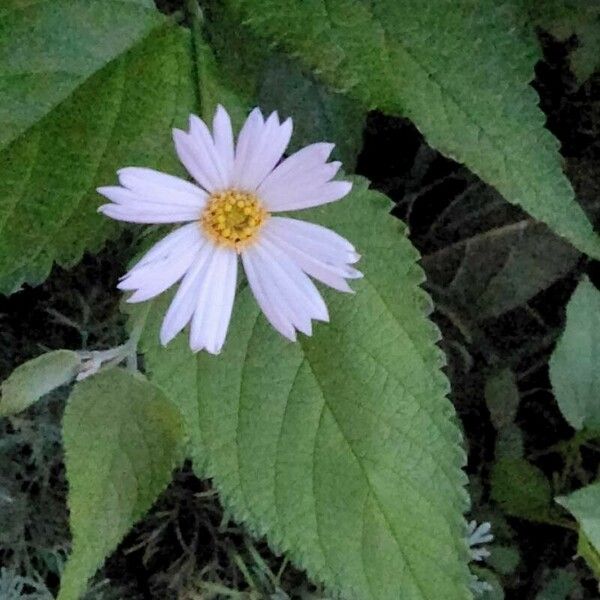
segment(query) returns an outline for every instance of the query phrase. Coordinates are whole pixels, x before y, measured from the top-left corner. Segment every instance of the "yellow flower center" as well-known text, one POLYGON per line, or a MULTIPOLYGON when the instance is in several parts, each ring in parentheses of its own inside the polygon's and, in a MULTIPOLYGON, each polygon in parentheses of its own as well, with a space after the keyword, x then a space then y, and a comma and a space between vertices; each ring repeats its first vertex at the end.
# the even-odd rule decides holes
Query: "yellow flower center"
POLYGON ((214 242, 234 249, 239 252, 250 243, 256 239, 258 232, 270 214, 265 210, 258 198, 253 194, 232 189, 228 189, 212 194, 209 198, 200 220, 201 225, 204 231, 214 242))

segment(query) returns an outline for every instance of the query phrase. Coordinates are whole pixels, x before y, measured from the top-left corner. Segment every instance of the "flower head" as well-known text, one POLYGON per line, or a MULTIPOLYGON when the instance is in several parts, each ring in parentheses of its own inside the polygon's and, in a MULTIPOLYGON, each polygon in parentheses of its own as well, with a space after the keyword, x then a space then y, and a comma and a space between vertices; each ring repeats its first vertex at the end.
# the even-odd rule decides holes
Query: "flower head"
POLYGON ((329 321, 327 307, 310 277, 340 291, 352 292, 345 279, 359 278, 361 274, 350 265, 358 261, 359 256, 350 242, 327 228, 299 220, 273 215, 278 212, 304 209, 341 199, 351 190, 350 182, 332 180, 342 164, 328 161, 333 144, 315 142, 281 161, 292 134, 291 118, 281 123, 275 111, 265 120, 259 109, 254 109, 245 122, 235 144, 229 114, 219 105, 214 116, 212 131, 195 115, 191 115, 189 132, 174 130, 174 142, 179 158, 196 183, 191 182, 147 168, 127 167, 118 171, 120 186, 99 187, 97 191, 112 202, 99 207, 99 211, 114 219, 135 223, 165 223, 182 224, 153 246, 120 281, 119 289, 134 292, 127 301, 140 302, 152 298, 180 281, 179 287, 163 321, 160 334, 161 342, 166 345, 191 321, 190 342, 191 349, 219 353, 224 343, 233 307, 239 255, 251 289, 264 314, 274 328, 290 340, 296 340, 296 330, 311 336, 313 320, 329 321))
POLYGON ((490 552, 483 545, 493 541, 494 537, 491 533, 491 524, 488 522, 484 522, 478 525, 476 521, 472 520, 468 525, 468 542, 472 560, 477 561, 481 561, 489 556, 490 552))

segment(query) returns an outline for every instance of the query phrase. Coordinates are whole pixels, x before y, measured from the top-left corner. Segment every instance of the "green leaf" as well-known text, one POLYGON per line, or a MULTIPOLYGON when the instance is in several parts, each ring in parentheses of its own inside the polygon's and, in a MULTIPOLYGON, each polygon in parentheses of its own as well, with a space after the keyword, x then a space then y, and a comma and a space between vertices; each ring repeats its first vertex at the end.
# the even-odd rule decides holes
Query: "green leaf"
POLYGON ((85 590, 87 581, 101 565, 107 555, 114 550, 133 524, 143 516, 170 481, 172 471, 180 459, 180 445, 183 433, 180 414, 161 391, 140 375, 118 369, 110 369, 77 384, 70 398, 63 420, 63 433, 69 493, 70 521, 73 538, 72 551, 62 576, 59 600, 77 600, 85 590))
MULTIPOLYGON (((207 457, 201 433, 198 409, 198 392, 201 375, 198 368, 196 357, 190 350, 186 335, 179 335, 170 343, 167 350, 160 346, 157 333, 173 295, 173 291, 153 300, 139 344, 140 351, 144 354, 144 367, 147 375, 153 383, 157 384, 177 407, 182 415, 187 441, 187 457, 191 458, 194 471, 198 477, 204 477, 207 457)), ((146 305, 125 304, 124 308, 130 316, 130 323, 134 322, 138 312, 146 309, 146 305)))
POLYGON ((584 592, 577 576, 575 573, 566 568, 564 569, 558 569, 550 571, 550 577, 542 590, 536 595, 535 600, 570 600, 573 598, 584 597, 584 592))
POLYGON ((554 351, 549 364, 552 387, 561 411, 568 422, 576 429, 600 430, 600 375, 598 368, 600 341, 600 293, 588 279, 584 278, 577 287, 567 306, 567 317, 565 329, 554 351))
POLYGON ((498 316, 525 304, 537 294, 574 269, 581 257, 578 252, 544 225, 529 219, 505 221, 506 204, 497 194, 477 184, 473 190, 462 195, 447 209, 443 211, 440 228, 432 227, 430 237, 442 247, 423 257, 423 264, 431 280, 430 284, 443 289, 443 295, 474 321, 479 322, 498 316))
POLYGON ((581 207, 576 203, 571 185, 563 173, 557 142, 544 126, 545 118, 538 106, 538 98, 528 83, 533 79, 535 62, 541 57, 533 34, 527 36, 505 13, 505 7, 490 0, 443 0, 425 5, 417 0, 343 0, 300 2, 289 0, 229 0, 229 4, 237 9, 240 22, 246 23, 255 34, 269 40, 313 70, 324 81, 356 98, 368 107, 406 116, 416 124, 432 146, 464 163, 484 180, 498 189, 507 200, 519 205, 592 257, 600 257, 600 241, 581 207))
POLYGON ((578 490, 567 496, 557 497, 555 501, 565 508, 576 518, 579 525, 579 534, 578 553, 584 558, 596 575, 600 578, 600 482, 596 482, 578 490))
POLYGON ((291 152, 316 140, 336 142, 332 157, 343 162, 346 171, 353 171, 362 143, 362 135, 366 112, 360 103, 328 88, 302 69, 298 63, 272 50, 264 40, 252 34, 251 30, 236 23, 235 16, 225 5, 220 3, 207 10, 207 31, 218 63, 220 76, 228 80, 228 88, 236 89, 239 96, 245 98, 248 106, 256 104, 265 112, 277 110, 283 117, 291 116, 294 121, 294 134, 290 147, 291 152), (235 37, 229 35, 232 30, 236 31, 235 37))
POLYGON ((464 512, 467 504, 462 471, 464 455, 452 405, 447 399, 448 382, 442 373, 443 357, 436 344, 440 334, 427 318, 432 303, 419 286, 424 277, 402 224, 389 216, 390 200, 366 188, 364 180, 355 178, 353 191, 346 200, 304 212, 302 218, 331 227, 354 242, 363 256, 360 266, 366 277, 356 283, 356 296, 325 291, 331 318, 330 324, 315 324, 314 337, 302 337, 297 344, 288 343, 266 323, 247 287, 239 295, 224 352, 217 359, 204 353, 192 356, 185 336, 180 336, 173 347, 159 348, 158 327, 165 303, 155 303, 143 343, 152 378, 168 392, 198 406, 203 448, 209 459, 208 471, 231 513, 288 555, 314 578, 350 598, 373 599, 460 599, 469 597, 464 512))
POLYGON ((132 165, 176 169, 170 138, 173 121, 192 110, 195 101, 191 70, 191 50, 188 32, 172 25, 148 2, 130 0, 98 2, 87 0, 58 0, 34 2, 11 1, 0 12, 0 221, 0 293, 14 292, 23 282, 38 283, 47 276, 54 260, 65 267, 75 263, 86 249, 97 250, 106 239, 118 232, 118 226, 95 212, 101 201, 94 188, 113 182, 117 168, 132 165))
POLYGON ((5 0, 0 11, 0 86, 2 102, 0 106, 0 148, 3 148, 47 115, 97 71, 132 47, 165 21, 150 0, 107 0, 101 3, 90 0, 42 0, 38 2, 26 2, 22 0, 5 0))
POLYGON ((493 500, 498 503, 507 514, 535 521, 546 522, 550 513, 551 499, 551 490, 549 482, 541 470, 523 459, 515 458, 502 458, 494 464, 491 475, 491 495, 493 500))
POLYGON ((578 0, 528 0, 530 16, 536 25, 544 29, 561 41, 565 41, 573 35, 577 36, 578 46, 570 55, 571 67, 579 84, 584 83, 600 66, 600 6, 596 3, 585 3, 578 0))
POLYGON ((55 389, 72 381, 78 371, 81 361, 77 353, 69 350, 56 350, 44 354, 26 362, 17 367, 1 385, 0 408, 0 416, 4 416, 17 413, 25 409, 45 395, 55 389))
POLYGON ((343 161, 345 170, 350 171, 354 169, 357 157, 362 145, 362 134, 365 122, 365 111, 354 101, 338 93, 334 93, 321 84, 304 74, 297 64, 280 56, 276 56, 267 61, 261 79, 258 100, 260 106, 267 112, 278 110, 283 117, 291 116, 294 120, 294 140, 289 150, 293 151, 315 140, 315 136, 323 140, 334 141, 336 145, 334 157, 343 161))

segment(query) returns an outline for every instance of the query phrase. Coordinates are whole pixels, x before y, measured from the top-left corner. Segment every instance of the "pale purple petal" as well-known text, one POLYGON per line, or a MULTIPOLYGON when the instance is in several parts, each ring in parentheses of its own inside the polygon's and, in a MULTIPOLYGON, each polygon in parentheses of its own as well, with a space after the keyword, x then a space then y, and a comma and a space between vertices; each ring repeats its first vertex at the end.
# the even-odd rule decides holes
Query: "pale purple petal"
POLYGON ((203 208, 206 202, 207 196, 206 192, 197 186, 180 178, 165 174, 151 169, 135 167, 128 167, 118 170, 119 181, 123 187, 137 194, 139 200, 171 206, 175 205, 189 207, 203 208))
POLYGON ((196 307, 198 294, 201 287, 207 262, 214 252, 215 246, 210 243, 206 243, 201 249, 197 258, 185 275, 173 300, 170 305, 162 324, 160 334, 161 343, 165 345, 175 337, 187 324, 190 320, 196 307))
POLYGON ((357 262, 360 258, 353 245, 346 239, 332 230, 320 225, 296 219, 276 216, 269 219, 265 227, 307 252, 326 262, 335 262, 339 259, 351 264, 357 262))
MULTIPOLYGON (((212 192, 220 189, 224 186, 219 174, 214 164, 209 158, 209 151, 199 143, 197 138, 178 129, 173 129, 173 138, 178 156, 180 160, 193 178, 208 192, 212 192)), ((214 147, 212 151, 216 154, 214 147)))
POLYGON ((144 265, 137 269, 132 271, 118 284, 118 288, 126 291, 137 290, 126 301, 131 303, 144 301, 154 297, 163 292, 182 278, 194 262, 198 259, 201 243, 191 246, 183 247, 164 258, 144 265))
POLYGON ((270 197, 270 188, 280 189, 281 184, 287 181, 301 180, 307 177, 307 173, 310 173, 324 166, 330 154, 334 147, 334 144, 324 143, 317 143, 305 147, 291 155, 279 164, 264 180, 258 188, 257 193, 262 197, 270 197))
POLYGON ((293 129, 291 118, 280 124, 277 113, 273 112, 268 118, 260 134, 253 139, 251 154, 245 162, 243 168, 236 175, 235 184, 242 189, 254 191, 279 162, 289 143, 293 129))
POLYGON ((129 273, 121 278, 122 279, 142 266, 149 263, 163 258, 169 255, 177 248, 199 244, 204 240, 197 223, 190 223, 179 227, 167 235, 151 247, 129 272, 129 273))
POLYGON ((293 325, 284 313, 284 304, 279 294, 273 292, 272 288, 265 285, 265 274, 261 272, 261 262, 254 248, 248 248, 241 255, 245 273, 254 296, 264 315, 274 328, 285 337, 291 341, 296 341, 296 333, 293 325))
POLYGON ((262 185, 258 193, 261 199, 269 210, 279 210, 284 204, 301 202, 307 197, 319 192, 336 174, 342 164, 338 161, 321 164, 312 168, 296 169, 288 174, 271 181, 268 185, 262 185))
MULTIPOLYGON (((99 207, 98 211, 114 219, 134 223, 156 224, 185 222, 196 220, 199 216, 199 211, 195 208, 186 208, 180 207, 164 208, 158 205, 153 205, 149 203, 139 202, 131 200, 123 204, 106 204, 99 207)), ((117 188, 127 193, 129 191, 122 188, 117 188)))
POLYGON ((200 118, 195 115, 190 115, 190 134, 197 150, 199 158, 202 162, 210 176, 216 183, 217 187, 222 189, 228 186, 230 173, 227 168, 215 146, 213 138, 210 131, 205 123, 200 118))
POLYGON ((288 256, 264 237, 260 242, 242 252, 243 264, 249 263, 250 272, 247 271, 249 282, 259 304, 272 324, 287 337, 290 337, 288 324, 309 336, 312 332, 311 319, 328 321, 329 317, 325 303, 311 280, 292 262, 288 256))
POLYGON ((346 251, 339 252, 335 260, 331 260, 331 252, 326 253, 316 254, 309 253, 302 245, 293 244, 287 237, 278 234, 272 228, 264 232, 265 237, 288 255, 293 262, 308 275, 341 292, 353 292, 345 280, 363 277, 361 273, 348 265, 344 259, 348 255, 346 251), (329 257, 324 260, 324 256, 329 257))
POLYGON ((208 262, 199 291, 196 306, 192 320, 190 335, 190 348, 195 352, 205 349, 212 354, 217 354, 221 351, 226 335, 231 315, 235 292, 237 268, 237 254, 232 249, 217 247, 208 262))
POLYGON ((289 188, 287 192, 282 191, 277 197, 271 195, 268 199, 262 197, 268 210, 272 212, 296 210, 300 210, 321 205, 339 200, 348 194, 353 186, 350 182, 342 181, 331 181, 318 186, 312 186, 308 187, 297 186, 289 188))
POLYGON ((232 185, 237 186, 243 186, 243 175, 246 171, 247 165, 251 162, 254 150, 259 140, 264 127, 264 120, 261 112, 257 107, 251 111, 239 134, 236 146, 232 179, 232 185))
POLYGON ((313 283, 291 259, 279 248, 264 237, 256 245, 258 251, 262 256, 274 280, 278 282, 282 293, 287 299, 290 305, 304 308, 310 319, 314 319, 329 322, 329 314, 325 303, 321 295, 313 283))
POLYGON ((215 148, 219 155, 226 169, 227 175, 227 186, 231 185, 231 179, 233 171, 234 157, 234 146, 232 126, 230 118, 226 110, 220 105, 218 105, 213 119, 213 136, 215 148))

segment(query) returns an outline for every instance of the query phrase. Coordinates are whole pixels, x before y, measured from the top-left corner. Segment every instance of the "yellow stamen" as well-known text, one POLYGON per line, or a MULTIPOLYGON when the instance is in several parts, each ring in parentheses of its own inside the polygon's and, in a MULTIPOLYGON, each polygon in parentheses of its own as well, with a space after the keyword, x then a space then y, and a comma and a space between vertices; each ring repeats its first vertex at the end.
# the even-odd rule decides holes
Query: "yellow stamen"
POLYGON ((257 197, 253 194, 231 189, 213 193, 209 198, 206 207, 200 219, 200 223, 204 231, 214 242, 234 249, 238 252, 255 240, 259 231, 269 215, 257 197))

